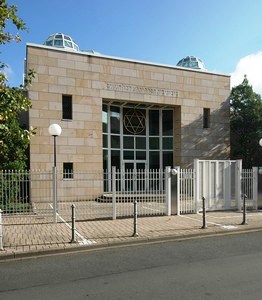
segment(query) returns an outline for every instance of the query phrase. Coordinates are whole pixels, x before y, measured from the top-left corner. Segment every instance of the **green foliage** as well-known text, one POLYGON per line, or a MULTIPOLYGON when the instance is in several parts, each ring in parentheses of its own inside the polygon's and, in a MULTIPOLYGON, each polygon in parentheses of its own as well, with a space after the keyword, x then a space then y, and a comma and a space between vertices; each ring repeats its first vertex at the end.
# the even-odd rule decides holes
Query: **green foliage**
POLYGON ((29 179, 30 173, 18 170, 14 170, 10 171, 0 170, 0 207, 5 213, 26 212, 32 211, 32 206, 30 202, 29 186, 30 182, 29 179))
MULTIPOLYGON (((31 106, 30 99, 25 96, 27 86, 31 83, 34 73, 30 70, 25 79, 24 84, 19 87, 12 87, 8 86, 8 79, 4 72, 5 64, 1 62, 0 65, 0 169, 22 169, 26 167, 26 163, 27 157, 26 152, 29 145, 31 135, 34 134, 34 130, 26 128, 22 128, 20 124, 20 115, 28 111, 31 106)), ((17 34, 13 34, 7 29, 14 27, 17 31, 26 29, 25 23, 17 15, 17 7, 13 5, 9 5, 6 0, 0 0, 0 45, 3 45, 12 41, 20 41, 20 36, 17 34)))
POLYGON ((13 34, 6 28, 9 28, 10 23, 13 24, 15 29, 18 30, 25 30, 27 29, 25 24, 22 19, 20 19, 17 15, 17 6, 11 5, 8 4, 6 0, 0 0, 0 45, 3 44, 7 43, 13 40, 17 41, 18 43, 21 39, 19 35, 20 34, 13 34))
POLYGON ((232 89, 230 97, 231 113, 230 125, 231 127, 231 159, 243 159, 243 168, 250 168, 254 166, 262 165, 262 151, 259 145, 259 139, 262 138, 262 105, 261 96, 255 93, 252 88, 245 75, 245 77, 242 83, 232 89))
MULTIPOLYGON (((26 162, 27 158, 26 151, 29 145, 31 135, 34 134, 34 130, 30 129, 22 128, 20 124, 19 117, 22 113, 28 111, 31 106, 30 99, 24 95, 25 93, 24 86, 16 87, 10 87, 5 84, 3 80, 0 93, 0 169, 22 169, 26 167, 26 162)), ((30 73, 28 78, 28 82, 30 82, 34 74, 30 73)))
MULTIPOLYGON (((33 129, 30 129, 25 126, 21 127, 21 115, 27 113, 31 106, 30 100, 27 96, 27 88, 30 84, 34 76, 33 71, 29 70, 24 79, 24 83, 18 87, 10 87, 8 84, 8 79, 3 70, 7 67, 5 63, 0 62, 0 170, 21 170, 27 168, 27 150, 29 146, 31 135, 35 133, 33 129)), ((20 174, 14 173, 4 175, 1 171, 0 184, 0 207, 5 213, 25 211, 31 211, 32 208, 28 199, 23 199, 24 195, 21 194, 21 185, 25 184, 26 180, 20 180, 20 174)), ((0 46, 13 41, 19 42, 21 40, 19 34, 13 34, 7 29, 14 28, 19 31, 26 29, 25 23, 17 16, 17 7, 8 4, 6 0, 0 0, 0 46)))
POLYGON ((15 201, 4 205, 0 203, 0 209, 2 210, 4 214, 13 213, 29 213, 33 211, 33 209, 32 204, 28 203, 24 203, 15 201))

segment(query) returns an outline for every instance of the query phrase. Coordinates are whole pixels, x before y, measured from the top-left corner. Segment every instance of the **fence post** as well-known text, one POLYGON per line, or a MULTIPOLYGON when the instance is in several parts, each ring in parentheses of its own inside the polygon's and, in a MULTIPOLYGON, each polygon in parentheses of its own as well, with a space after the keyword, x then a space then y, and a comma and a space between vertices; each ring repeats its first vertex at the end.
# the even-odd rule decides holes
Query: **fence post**
POLYGON ((116 168, 114 165, 112 168, 112 202, 113 214, 112 219, 115 220, 116 220, 116 168))
POLYGON ((195 210, 196 214, 198 211, 198 205, 199 189, 200 181, 199 174, 200 176, 199 171, 199 159, 194 159, 194 194, 195 210))
POLYGON ((253 167, 252 170, 253 171, 252 173, 253 191, 252 189, 253 193, 252 193, 253 195, 253 208, 257 210, 258 208, 258 167, 253 167))
POLYGON ((2 211, 0 208, 0 251, 3 250, 3 238, 2 223, 2 211))
POLYGON ((241 211, 241 188, 242 172, 242 160, 237 160, 236 163, 236 197, 238 210, 241 211))
POLYGON ((139 236, 138 235, 137 228, 137 220, 138 216, 137 209, 137 202, 135 199, 134 204, 134 231, 132 236, 135 237, 139 236))
POLYGON ((180 203, 180 176, 181 171, 180 166, 176 166, 175 168, 177 171, 176 177, 177 183, 176 197, 177 201, 177 215, 180 215, 181 210, 180 203))
POLYGON ((57 171, 56 166, 53 166, 52 178, 53 180, 53 222, 56 223, 57 223, 57 171))
POLYGON ((170 216, 171 214, 171 167, 166 167, 165 170, 165 183, 166 199, 166 215, 170 216))
POLYGON ((72 211, 72 217, 71 215, 72 221, 72 228, 71 226, 72 230, 72 235, 70 243, 76 243, 75 236, 75 229, 76 231, 75 222, 75 206, 73 203, 71 207, 72 211))

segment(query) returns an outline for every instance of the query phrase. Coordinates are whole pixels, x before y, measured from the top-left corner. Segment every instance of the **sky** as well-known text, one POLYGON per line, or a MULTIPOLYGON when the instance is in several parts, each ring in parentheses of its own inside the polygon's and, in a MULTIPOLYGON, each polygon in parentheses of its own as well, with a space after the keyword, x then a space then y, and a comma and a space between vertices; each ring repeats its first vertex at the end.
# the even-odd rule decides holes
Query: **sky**
MULTIPOLYGON (((203 61, 207 71, 231 75, 231 87, 241 84, 245 74, 256 93, 262 94, 262 0, 173 0, 69 0, 7 0, 9 4, 18 5, 18 14, 27 25, 28 31, 20 33, 23 40, 19 43, 13 42, 7 45, 0 45, 0 60, 8 65, 7 73, 10 86, 17 86, 22 82, 23 74, 23 65, 26 54, 26 43, 43 44, 50 34, 61 32, 71 36, 79 46, 81 50, 91 49, 106 55, 175 66, 179 60, 189 55, 196 56, 203 61)), ((8 28, 14 33, 18 33, 10 24, 8 28)))

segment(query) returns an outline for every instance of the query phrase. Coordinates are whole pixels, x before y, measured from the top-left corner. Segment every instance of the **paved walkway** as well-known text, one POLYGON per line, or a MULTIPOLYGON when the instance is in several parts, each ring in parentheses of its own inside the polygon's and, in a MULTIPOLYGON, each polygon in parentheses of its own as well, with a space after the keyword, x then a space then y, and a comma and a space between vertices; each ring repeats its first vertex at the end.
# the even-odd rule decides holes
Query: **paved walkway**
POLYGON ((233 233, 252 230, 262 230, 262 211, 252 211, 247 214, 247 225, 241 225, 243 218, 243 212, 208 212, 206 220, 207 228, 202 230, 203 221, 202 214, 194 214, 178 216, 139 217, 137 224, 137 237, 133 237, 134 229, 134 222, 133 218, 112 220, 86 221, 76 222, 75 242, 71 243, 72 235, 72 231, 71 224, 65 222, 62 218, 58 218, 58 223, 54 224, 51 218, 43 217, 28 218, 14 217, 3 217, 3 250, 0 250, 0 260, 11 258, 17 258, 35 255, 40 255, 66 251, 73 251, 83 249, 91 249, 109 246, 144 242, 160 240, 189 238, 219 234, 233 233))

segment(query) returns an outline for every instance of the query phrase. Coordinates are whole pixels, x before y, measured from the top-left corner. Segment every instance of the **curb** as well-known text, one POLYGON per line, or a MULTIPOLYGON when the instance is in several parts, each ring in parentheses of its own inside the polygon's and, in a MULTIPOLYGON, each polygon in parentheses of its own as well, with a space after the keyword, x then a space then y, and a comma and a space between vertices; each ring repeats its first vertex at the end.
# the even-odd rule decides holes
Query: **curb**
POLYGON ((203 238, 217 237, 222 236, 256 232, 262 231, 262 225, 261 227, 251 228, 246 228, 228 231, 228 230, 198 233, 194 234, 182 235, 172 235, 159 237, 149 238, 151 237, 137 239, 137 237, 134 237, 133 240, 111 242, 98 245, 97 244, 89 245, 81 245, 69 247, 62 247, 55 249, 43 249, 34 251, 20 252, 15 252, 4 254, 0 254, 0 263, 5 261, 14 260, 20 260, 24 259, 37 258, 46 256, 67 254, 81 252, 87 252, 98 251, 117 248, 134 246, 155 244, 160 243, 175 242, 203 238))

